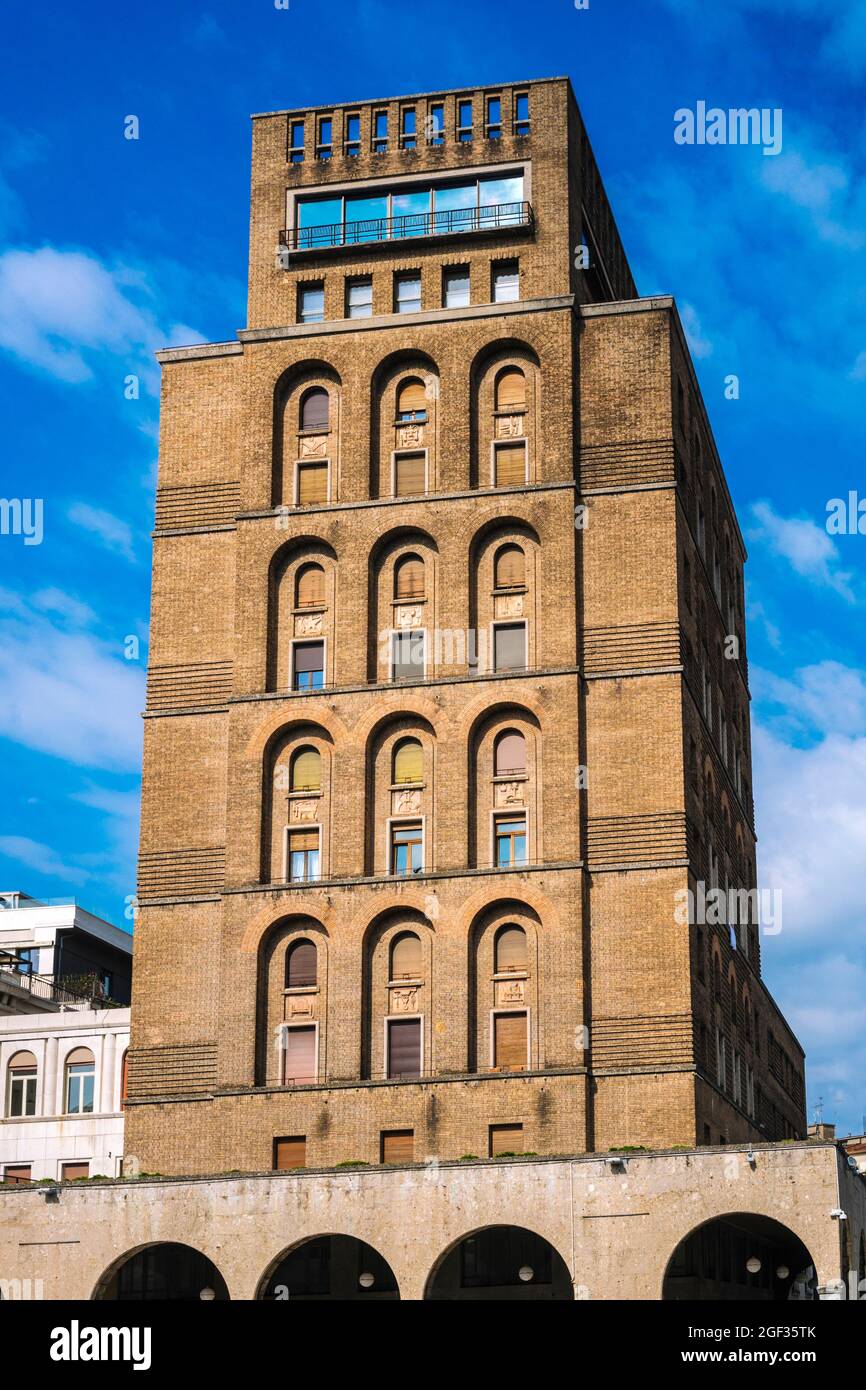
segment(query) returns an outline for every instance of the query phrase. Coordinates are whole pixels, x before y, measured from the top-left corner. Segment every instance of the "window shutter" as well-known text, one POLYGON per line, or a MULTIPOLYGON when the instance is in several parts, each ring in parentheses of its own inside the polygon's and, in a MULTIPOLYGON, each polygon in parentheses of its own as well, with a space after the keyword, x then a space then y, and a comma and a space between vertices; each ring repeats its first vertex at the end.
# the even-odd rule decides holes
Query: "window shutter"
POLYGON ((286 988, 311 987, 317 984, 317 950, 315 944, 310 941, 302 940, 293 945, 289 950, 287 963, 286 982, 286 988))
POLYGON ((503 371, 497 379, 496 388, 496 408, 500 410, 525 409, 526 403, 526 381, 523 372, 516 368, 510 368, 503 371))
POLYGON ((398 563, 395 572, 395 598, 400 599, 416 598, 424 596, 424 567, 423 562, 418 556, 403 557, 398 563))
POLYGON ((423 747, 417 740, 407 740, 399 745, 396 751, 394 763, 394 783, 414 783, 423 781, 423 747))
POLYGON ((495 751, 495 775, 500 776, 526 773, 526 746, 524 737, 518 732, 509 732, 501 735, 497 741, 495 751))
POLYGON ((323 670, 324 664, 324 644, 320 642, 297 644, 294 648, 294 669, 296 673, 323 670))
POLYGON ((402 384, 398 392, 398 413, 418 412, 425 413, 427 407, 425 385, 421 380, 411 380, 402 384))
POLYGON ((524 624, 510 624, 496 627, 494 631, 494 670, 526 669, 526 652, 525 629, 524 624))
POLYGON ((301 428, 305 430, 316 430, 327 431, 329 427, 329 394, 323 389, 317 388, 308 392, 303 401, 301 415, 301 428))
POLYGON ((319 834, 318 830, 291 831, 289 838, 289 851, 293 853, 318 849, 319 845, 319 834))
POLYGON ((522 549, 516 545, 509 545, 498 552, 495 565, 495 588, 516 588, 525 586, 525 555, 522 549))
POLYGON ((515 486, 524 484, 526 480, 526 455, 525 444, 519 444, 497 445, 495 451, 495 486, 515 486))
POLYGON ((88 1048, 76 1048, 66 1057, 66 1065, 94 1065, 95 1061, 93 1053, 88 1048))
POLYGON ((398 1131, 383 1132, 381 1138, 381 1161, 385 1164, 391 1163, 395 1164, 412 1163, 414 1159, 414 1130, 402 1130, 398 1131))
POLYGON ((285 1084, 302 1084, 316 1081, 315 1070, 316 1030, 313 1026, 287 1029, 287 1045, 285 1057, 285 1084))
POLYGON ((417 1019, 391 1020, 388 1026, 389 1055, 388 1064, 388 1078, 417 1077, 421 1075, 421 1020, 417 1019))
POLYGON ((494 1016, 494 1064, 497 1069, 523 1070, 527 1066, 527 1016, 525 1012, 520 1013, 498 1014, 494 1016))
POLYGON ((527 941, 525 933, 519 926, 509 926, 502 929, 497 935, 495 950, 495 968, 497 972, 516 970, 527 970, 527 941))
POLYGON ((279 1138, 274 1141, 274 1168, 281 1171, 296 1168, 304 1167, 306 1163, 306 1136, 294 1136, 296 1137, 279 1138))
POLYGON ((24 1183, 29 1183, 31 1180, 31 1165, 6 1165, 4 1169, 2 1178, 0 1182, 5 1185, 16 1185, 24 1183))
POLYGON ((298 492, 298 505, 312 505, 328 502, 328 463, 323 463, 299 465, 298 492))
POLYGON ((33 1070, 37 1068, 37 1060, 34 1054, 28 1051, 20 1051, 14 1055, 9 1064, 9 1070, 33 1070))
POLYGON ((421 453, 397 455, 395 462, 395 496, 408 496, 423 495, 425 491, 425 455, 421 453))
POLYGON ((61 1169, 61 1180, 65 1181, 89 1177, 89 1163, 80 1163, 70 1162, 62 1164, 61 1169))
POLYGON ((500 1124, 490 1126, 489 1133, 489 1144, 490 1158, 507 1153, 520 1153, 524 1151, 523 1124, 500 1124))
POLYGON ((407 933, 397 937, 392 945, 391 966, 391 979, 420 979, 422 967, 422 950, 420 938, 413 933, 407 933))
POLYGON ((321 757, 316 749, 304 749, 296 755, 292 762, 291 783, 291 791, 321 790, 321 757))
POLYGON ((324 604, 325 590, 325 578, 323 569, 317 565, 310 565, 303 568, 299 573, 297 585, 297 607, 306 607, 324 604))

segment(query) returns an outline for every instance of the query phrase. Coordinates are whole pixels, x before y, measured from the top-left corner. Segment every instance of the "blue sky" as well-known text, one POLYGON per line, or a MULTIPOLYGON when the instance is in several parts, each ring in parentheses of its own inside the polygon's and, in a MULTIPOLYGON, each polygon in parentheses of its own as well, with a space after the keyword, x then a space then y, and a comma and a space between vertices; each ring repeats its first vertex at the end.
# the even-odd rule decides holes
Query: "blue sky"
POLYGON ((158 427, 156 346, 227 338, 244 323, 251 112, 565 73, 571 75, 641 293, 676 294, 749 550, 748 603, 760 880, 783 893, 783 931, 764 940, 764 975, 809 1052, 809 1109, 823 1097, 825 1118, 859 1131, 866 1108, 866 642, 866 536, 826 534, 827 500, 866 489, 862 422, 866 408, 866 102, 866 9, 856 0, 732 0, 716 5, 690 0, 594 0, 582 11, 571 0, 469 5, 449 0, 415 11, 403 3, 291 0, 286 11, 267 0, 144 7, 48 2, 5 14, 6 63, 0 110, 0 406, 3 422, 2 496, 45 499, 42 544, 0 535, 0 884, 52 898, 71 894, 120 925, 134 884, 140 733, 147 651, 149 560, 158 427), (674 112, 702 100, 713 106, 782 108, 783 152, 766 158, 758 147, 675 145, 674 112), (124 117, 139 116, 140 140, 123 139, 124 117), (725 400, 724 378, 739 376, 740 399, 725 400), (140 377, 139 399, 126 399, 125 379, 140 377))

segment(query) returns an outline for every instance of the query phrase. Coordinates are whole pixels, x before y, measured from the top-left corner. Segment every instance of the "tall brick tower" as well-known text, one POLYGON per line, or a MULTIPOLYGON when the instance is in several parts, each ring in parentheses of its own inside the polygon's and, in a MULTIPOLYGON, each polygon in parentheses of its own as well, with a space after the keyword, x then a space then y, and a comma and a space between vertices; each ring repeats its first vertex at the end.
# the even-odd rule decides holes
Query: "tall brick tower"
POLYGON ((145 1170, 172 1173, 728 1142, 804 1133, 802 1052, 761 982, 758 930, 678 917, 678 897, 699 885, 751 889, 755 882, 741 537, 673 300, 638 297, 568 80, 557 79, 256 116, 254 120, 248 326, 231 341, 165 351, 146 740, 127 1150, 145 1170))

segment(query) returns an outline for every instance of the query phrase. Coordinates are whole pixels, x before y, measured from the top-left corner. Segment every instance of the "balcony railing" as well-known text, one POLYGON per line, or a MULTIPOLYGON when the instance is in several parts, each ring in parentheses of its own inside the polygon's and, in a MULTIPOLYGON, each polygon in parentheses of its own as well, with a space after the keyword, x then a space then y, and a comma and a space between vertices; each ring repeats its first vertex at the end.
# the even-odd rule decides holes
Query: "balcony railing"
POLYGON ((280 245, 290 252, 324 250, 337 247, 485 231, 495 231, 532 226, 534 221, 532 206, 527 200, 513 203, 412 214, 394 218, 381 218, 284 230, 280 232, 280 245))
POLYGON ((34 998, 51 1003, 86 1003, 90 996, 75 993, 56 984, 52 978, 7 967, 0 965, 0 986, 16 988, 29 994, 34 998))

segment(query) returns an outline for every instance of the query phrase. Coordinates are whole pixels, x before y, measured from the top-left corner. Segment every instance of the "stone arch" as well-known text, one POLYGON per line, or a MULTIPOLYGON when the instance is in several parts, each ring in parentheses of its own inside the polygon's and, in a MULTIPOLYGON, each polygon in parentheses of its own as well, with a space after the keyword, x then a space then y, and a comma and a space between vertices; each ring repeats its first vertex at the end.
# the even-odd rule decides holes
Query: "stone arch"
POLYGON ((665 1301, 733 1299, 787 1301, 802 1275, 801 1287, 806 1297, 815 1297, 815 1263, 804 1240, 791 1228, 764 1214, 752 1212, 732 1212, 710 1217, 684 1234, 672 1252, 665 1267, 659 1296, 665 1301), (752 1273, 747 1266, 751 1259, 761 1266, 752 1273))
POLYGON ((477 528, 469 543, 469 626, 477 635, 479 669, 483 671, 495 669, 495 640, 492 635, 497 624, 508 623, 525 626, 525 662, 530 669, 537 663, 536 654, 540 640, 542 546, 537 530, 528 522, 513 516, 490 517, 477 528), (504 590, 497 589, 495 567, 497 554, 507 545, 519 546, 524 555, 524 578, 521 586, 504 590))
POLYGON ((383 1078, 393 1074, 389 1063, 389 1029, 404 1021, 420 1020, 420 1075, 431 1072, 432 1039, 431 1020, 433 988, 435 926, 423 909, 402 904, 383 908, 369 921, 363 933, 361 954, 362 982, 361 1076, 367 1079, 383 1078), (421 971, 416 981, 392 980, 390 976, 391 953, 395 939, 408 932, 418 935, 421 943, 421 971))
POLYGON ((371 549, 368 562, 367 680, 387 684, 391 679, 391 648, 389 634, 393 631, 422 630, 427 633, 425 658, 418 679, 433 673, 432 634, 437 630, 440 580, 438 544, 429 532, 418 527, 402 526, 390 530, 380 537, 371 549), (397 564, 409 555, 418 555, 424 566, 424 595, 397 599, 394 578, 397 564))
POLYGON ((329 1233, 305 1237, 285 1249, 272 1259, 260 1278, 255 1295, 255 1300, 289 1300, 293 1302, 366 1299, 370 1301, 400 1300, 399 1288, 391 1266, 377 1250, 353 1235, 329 1233))
POLYGON ((567 1261, 555 1244, 534 1230, 523 1226, 491 1225, 470 1230, 451 1242, 436 1260, 428 1275, 424 1295, 425 1300, 574 1301, 574 1285, 567 1261))
POLYGON ((467 853, 470 866, 479 867, 494 862, 493 841, 495 818, 510 810, 526 819, 526 860, 531 863, 543 859, 543 828, 540 823, 543 779, 543 746, 539 716, 521 701, 503 701, 483 709, 475 709, 465 745, 467 761, 467 853), (495 772, 494 753, 496 740, 506 729, 513 729, 524 737, 526 756, 525 771, 508 780, 495 772))
POLYGON ((344 747, 348 739, 348 730, 340 717, 336 715, 320 701, 293 700, 289 708, 281 702, 279 709, 265 718, 251 734, 244 749, 244 757, 249 761, 257 762, 265 759, 270 745, 282 732, 297 726, 315 724, 320 725, 327 733, 335 750, 344 747))
POLYGON ((429 870, 435 863, 436 827, 436 783, 438 768, 438 748, 436 728, 430 721, 412 710, 393 710, 380 716, 365 740, 365 806, 367 810, 365 830, 365 874, 381 875, 396 872, 390 856, 389 826, 404 823, 420 824, 424 870, 429 870), (418 782, 409 787, 393 783, 394 754, 398 744, 407 737, 415 738, 422 744, 422 775, 418 782))
POLYGON ((137 1246, 116 1258, 100 1277, 90 1298, 95 1301, 189 1301, 200 1298, 203 1290, 210 1290, 216 1301, 228 1301, 230 1297, 226 1281, 213 1261, 199 1249, 177 1242, 148 1242, 137 1246))
POLYGON ((501 1014, 517 1017, 521 1014, 528 1015, 525 1026, 518 1031, 528 1041, 523 1069, 545 1065, 541 1054, 541 1032, 539 1014, 542 995, 540 980, 543 970, 543 919, 517 896, 512 899, 503 893, 499 898, 477 913, 468 932, 467 947, 467 996, 468 1006, 467 1029, 467 1068, 471 1073, 502 1069, 502 1061, 496 1057, 496 1018, 501 1014), (519 927, 526 936, 526 964, 523 970, 508 973, 504 979, 496 970, 495 949, 497 938, 502 929, 511 926, 519 927))
POLYGON ((318 832, 318 863, 313 875, 319 879, 327 878, 330 870, 334 798, 333 771, 334 744, 327 727, 316 719, 307 721, 291 720, 270 736, 262 762, 261 806, 260 881, 266 883, 290 882, 289 846, 290 836, 317 828, 318 832), (317 791, 304 792, 293 789, 291 782, 291 767, 294 754, 302 747, 315 749, 321 758, 321 785, 317 791))
POLYGON ((273 393, 273 413, 271 491, 271 507, 295 506, 297 464, 306 461, 330 459, 330 499, 337 500, 339 496, 340 430, 342 383, 340 375, 331 364, 321 359, 305 359, 286 368, 276 381, 273 393), (329 397, 329 417, 326 429, 306 430, 302 428, 300 413, 301 400, 312 386, 327 390, 329 397))

